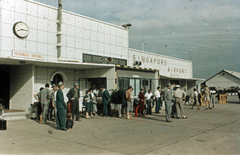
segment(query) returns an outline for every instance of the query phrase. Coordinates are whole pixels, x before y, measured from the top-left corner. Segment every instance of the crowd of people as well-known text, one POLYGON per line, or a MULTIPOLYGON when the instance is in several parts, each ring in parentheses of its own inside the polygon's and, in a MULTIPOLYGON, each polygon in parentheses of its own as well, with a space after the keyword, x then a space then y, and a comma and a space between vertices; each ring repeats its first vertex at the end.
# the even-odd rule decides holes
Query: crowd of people
MULTIPOLYGON (((121 118, 121 109, 123 109, 124 117, 126 119, 132 119, 132 112, 136 107, 140 117, 146 117, 146 115, 152 115, 152 108, 155 107, 155 114, 158 114, 163 107, 163 103, 165 103, 166 122, 171 122, 171 118, 181 119, 187 119, 184 112, 183 105, 187 95, 180 87, 179 85, 172 84, 168 84, 164 92, 161 92, 161 88, 159 87, 155 90, 154 95, 150 89, 144 94, 144 89, 141 89, 139 94, 137 98, 133 98, 132 93, 133 89, 131 85, 123 94, 122 107, 118 108, 120 115, 121 118)), ((49 84, 45 84, 45 88, 40 88, 40 92, 34 95, 38 102, 37 107, 38 119, 40 124, 47 124, 47 120, 52 121, 53 115, 54 114, 56 124, 58 129, 65 131, 72 128, 73 124, 73 120, 78 121, 80 120, 79 109, 79 101, 80 97, 79 84, 75 83, 73 88, 70 89, 66 95, 68 99, 68 103, 65 103, 63 94, 64 84, 63 82, 59 82, 57 85, 53 84, 52 86, 52 90, 49 89, 49 84)), ((99 91, 97 87, 94 90, 92 89, 87 90, 86 95, 84 96, 82 104, 86 109, 86 118, 89 119, 98 116, 97 98, 99 95, 99 91)), ((201 102, 201 93, 204 97, 204 100, 207 109, 214 109, 215 101, 216 90, 212 89, 210 91, 206 85, 203 92, 199 93, 195 87, 194 90, 192 110, 196 106, 198 106, 197 110, 200 110, 201 102)), ((110 96, 108 91, 103 84, 100 88, 102 93, 101 98, 102 96, 103 116, 101 117, 108 117, 109 113, 110 103, 110 96)))

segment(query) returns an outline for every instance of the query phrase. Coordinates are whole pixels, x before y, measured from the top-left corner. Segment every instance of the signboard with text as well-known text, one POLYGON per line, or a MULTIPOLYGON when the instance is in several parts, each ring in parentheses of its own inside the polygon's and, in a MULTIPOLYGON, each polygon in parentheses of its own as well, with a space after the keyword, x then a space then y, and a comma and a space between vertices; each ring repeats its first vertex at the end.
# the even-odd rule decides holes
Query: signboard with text
POLYGON ((12 54, 13 57, 18 57, 32 59, 44 59, 44 55, 42 54, 38 54, 25 52, 21 52, 13 51, 12 54))
POLYGON ((138 67, 146 68, 157 69, 158 69, 160 75, 169 77, 178 78, 192 78, 192 62, 187 60, 180 59, 166 56, 160 55, 153 53, 140 51, 132 49, 129 49, 130 54, 130 58, 129 65, 132 66, 133 66, 133 62, 138 61, 142 62, 142 65, 138 67))

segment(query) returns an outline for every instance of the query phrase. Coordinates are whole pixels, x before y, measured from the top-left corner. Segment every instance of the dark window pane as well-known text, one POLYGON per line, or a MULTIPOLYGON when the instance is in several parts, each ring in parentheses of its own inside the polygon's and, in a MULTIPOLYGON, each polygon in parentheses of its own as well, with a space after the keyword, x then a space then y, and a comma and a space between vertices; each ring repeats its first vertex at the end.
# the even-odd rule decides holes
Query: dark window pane
POLYGON ((124 78, 124 90, 127 90, 129 85, 129 79, 128 78, 124 78))
POLYGON ((83 58, 83 62, 92 62, 93 60, 92 61, 92 56, 90 55, 85 55, 84 53, 83 58))
POLYGON ((101 58, 100 56, 93 56, 93 62, 96 63, 102 63, 101 58))
POLYGON ((114 57, 111 63, 112 64, 118 65, 118 59, 114 59, 114 57))
POLYGON ((123 78, 119 78, 118 81, 119 90, 124 90, 124 85, 123 78))
POLYGON ((140 79, 136 79, 136 84, 134 89, 137 90, 134 92, 136 92, 135 96, 139 96, 138 95, 140 92, 140 79))
POLYGON ((119 65, 123 65, 126 66, 127 65, 127 61, 125 60, 119 60, 119 65))

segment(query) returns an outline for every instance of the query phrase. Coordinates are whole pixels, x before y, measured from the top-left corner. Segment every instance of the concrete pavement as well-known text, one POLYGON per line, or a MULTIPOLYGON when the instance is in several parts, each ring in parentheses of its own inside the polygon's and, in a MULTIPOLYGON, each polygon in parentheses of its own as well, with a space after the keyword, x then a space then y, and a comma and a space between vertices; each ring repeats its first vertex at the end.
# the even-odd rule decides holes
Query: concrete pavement
POLYGON ((184 106, 185 112, 189 119, 172 119, 172 123, 165 122, 164 112, 144 118, 135 118, 132 120, 127 120, 119 118, 109 118, 95 117, 91 119, 81 118, 81 122, 76 122, 72 130, 66 131, 56 130, 54 124, 44 125, 40 125, 34 120, 29 120, 8 121, 8 131, 0 131, 0 154, 150 154, 165 154, 169 155, 178 154, 189 154, 220 155, 225 154, 229 155, 240 154, 240 103, 230 103, 228 104, 216 104, 215 110, 206 110, 202 106, 200 111, 196 109, 191 110, 189 106, 184 106))

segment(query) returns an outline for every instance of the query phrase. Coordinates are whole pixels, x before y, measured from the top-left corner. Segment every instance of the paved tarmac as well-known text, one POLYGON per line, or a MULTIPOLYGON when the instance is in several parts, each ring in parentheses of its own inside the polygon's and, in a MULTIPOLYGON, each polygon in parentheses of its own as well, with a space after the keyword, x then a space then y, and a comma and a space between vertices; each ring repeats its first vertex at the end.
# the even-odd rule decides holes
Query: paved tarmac
POLYGON ((66 131, 56 130, 53 124, 47 125, 40 125, 34 120, 26 119, 28 120, 9 121, 7 131, 0 131, 0 154, 118 154, 134 154, 138 155, 145 154, 149 155, 154 154, 173 155, 177 154, 196 155, 223 155, 221 154, 231 155, 240 154, 240 103, 231 103, 227 104, 217 104, 214 110, 206 110, 202 106, 200 111, 195 107, 192 111, 188 105, 184 107, 188 119, 172 119, 172 123, 166 123, 164 113, 149 116, 145 118, 135 118, 132 120, 126 120, 122 118, 110 118, 95 117, 91 119, 81 118, 81 122, 76 122, 72 130, 66 131))

